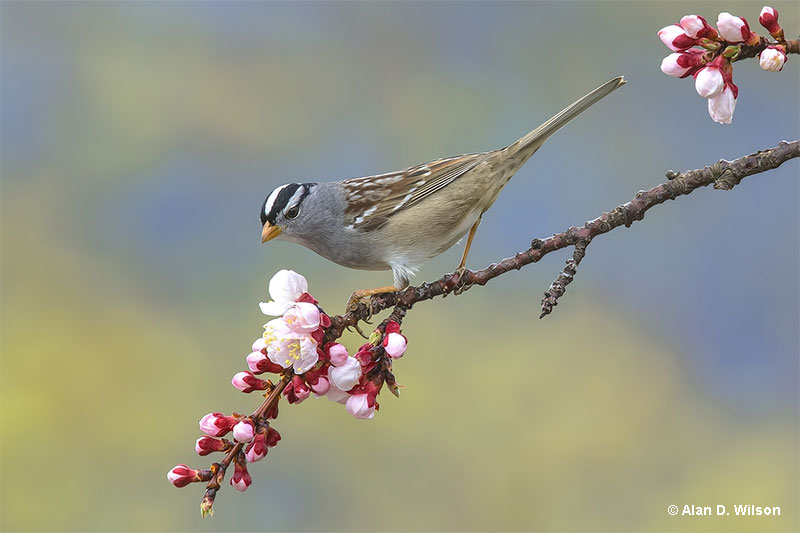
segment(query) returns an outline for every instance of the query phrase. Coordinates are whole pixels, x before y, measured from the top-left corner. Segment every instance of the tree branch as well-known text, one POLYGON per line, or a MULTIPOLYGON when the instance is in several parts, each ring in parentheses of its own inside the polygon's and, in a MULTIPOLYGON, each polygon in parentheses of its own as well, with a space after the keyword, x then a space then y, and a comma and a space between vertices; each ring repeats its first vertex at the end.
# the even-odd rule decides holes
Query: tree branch
MULTIPOLYGON (((545 239, 533 239, 530 248, 480 270, 447 274, 438 280, 408 287, 402 291, 372 296, 368 304, 362 303, 350 312, 332 318, 332 326, 326 331, 325 342, 330 342, 340 337, 345 328, 358 326, 359 322, 368 320, 372 315, 392 307, 396 308, 393 316, 395 321, 401 320, 407 310, 419 302, 450 294, 459 294, 475 285, 484 285, 494 278, 512 270, 518 270, 524 266, 538 261, 547 254, 571 246, 575 246, 575 252, 544 297, 540 318, 550 313, 574 276, 588 244, 596 237, 622 226, 628 227, 635 221, 642 220, 646 212, 655 206, 713 184, 715 189, 730 190, 744 178, 778 167, 790 159, 800 156, 800 140, 790 142, 782 141, 775 147, 742 157, 732 161, 722 160, 703 168, 677 173, 671 170, 666 173, 668 181, 645 191, 639 191, 631 201, 621 205, 578 227, 573 227, 545 239)), ((388 319, 378 328, 383 329, 388 319)))

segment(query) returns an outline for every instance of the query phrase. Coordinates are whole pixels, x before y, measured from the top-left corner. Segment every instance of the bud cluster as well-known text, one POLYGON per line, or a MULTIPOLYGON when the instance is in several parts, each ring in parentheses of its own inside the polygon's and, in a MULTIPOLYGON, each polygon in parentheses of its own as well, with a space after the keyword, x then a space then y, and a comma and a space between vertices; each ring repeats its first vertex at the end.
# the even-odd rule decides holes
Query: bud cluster
POLYGON ((232 385, 243 393, 262 391, 267 399, 257 411, 249 416, 233 413, 229 416, 219 412, 207 413, 199 422, 200 430, 206 435, 196 440, 195 450, 201 457, 218 452, 226 455, 220 463, 213 463, 210 470, 194 470, 184 465, 177 465, 167 475, 169 481, 178 488, 194 482, 209 482, 200 508, 204 515, 210 514, 216 492, 224 478, 226 470, 232 463, 234 470, 229 482, 236 490, 245 491, 253 482, 247 466, 264 458, 280 439, 280 434, 269 423, 278 416, 278 402, 282 396, 291 404, 300 404, 312 395, 318 398, 323 396, 344 405, 348 413, 357 418, 370 420, 379 408, 377 397, 386 382, 395 394, 397 386, 391 373, 391 361, 404 355, 408 340, 400 331, 400 324, 396 321, 386 321, 352 357, 344 345, 334 342, 323 343, 326 331, 333 322, 318 306, 318 302, 309 294, 306 278, 292 271, 282 269, 269 282, 270 302, 259 304, 263 313, 278 317, 264 324, 264 334, 252 343, 251 351, 245 358, 249 370, 236 373, 231 380, 232 385), (281 380, 276 384, 259 376, 270 373, 277 374, 281 380), (222 438, 230 433, 233 440, 222 438))
POLYGON ((679 22, 662 28, 658 33, 660 40, 674 52, 662 60, 661 69, 665 74, 680 78, 694 76, 696 92, 708 101, 708 112, 713 120, 721 124, 731 124, 738 96, 738 88, 732 81, 732 63, 746 47, 763 47, 759 54, 759 63, 762 69, 769 71, 781 71, 787 57, 783 30, 778 23, 778 12, 773 8, 766 6, 761 11, 759 21, 777 41, 766 46, 762 43, 762 37, 751 31, 746 19, 723 12, 718 15, 716 29, 709 25, 705 19, 698 15, 685 15, 679 22))

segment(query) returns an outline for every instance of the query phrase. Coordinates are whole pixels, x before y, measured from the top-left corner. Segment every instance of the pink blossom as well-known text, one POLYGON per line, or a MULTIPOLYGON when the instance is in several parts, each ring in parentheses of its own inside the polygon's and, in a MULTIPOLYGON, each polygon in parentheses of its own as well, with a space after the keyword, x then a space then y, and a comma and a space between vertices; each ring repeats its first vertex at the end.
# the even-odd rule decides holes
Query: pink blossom
POLYGON ((324 377, 319 377, 315 384, 311 384, 311 388, 314 393, 318 396, 323 396, 329 392, 330 388, 330 383, 328 379, 324 377))
POLYGON ((674 77, 683 78, 693 74, 703 63, 703 52, 698 50, 688 50, 684 52, 676 52, 667 56, 662 60, 661 71, 666 74, 674 77))
POLYGON ((346 403, 346 410, 353 416, 360 419, 370 419, 374 417, 375 411, 375 403, 374 399, 371 399, 368 394, 356 394, 349 397, 346 403))
POLYGON ((331 386, 326 396, 330 400, 344 405, 350 396, 346 391, 343 391, 333 386, 331 386))
POLYGON ((684 50, 690 48, 696 44, 696 40, 689 37, 681 26, 673 24, 665 27, 658 31, 658 36, 664 44, 664 45, 674 51, 684 50))
POLYGON ((234 375, 231 382, 234 387, 245 393, 249 393, 255 390, 266 390, 269 386, 268 382, 254 376, 252 372, 246 371, 242 371, 234 375))
POLYGON ((309 387, 300 376, 294 376, 288 386, 284 390, 284 394, 290 404, 300 403, 310 396, 311 390, 309 387))
POLYGON ((268 447, 266 441, 266 433, 259 432, 245 448, 245 456, 248 462, 253 463, 263 459, 268 454, 268 447))
POLYGON ((264 337, 267 343, 267 355, 271 361, 285 368, 293 367, 296 374, 300 374, 312 368, 318 362, 317 342, 312 336, 298 333, 290 329, 283 319, 278 318, 266 323, 264 337))
POLYGON ((172 468, 167 474, 167 478, 175 487, 182 488, 195 481, 199 481, 198 472, 183 464, 179 464, 172 468))
POLYGON ((245 462, 237 460, 235 463, 234 473, 230 480, 230 484, 237 490, 242 492, 246 491, 252 483, 252 479, 249 473, 245 462))
POLYGON ((269 283, 269 291, 272 301, 259 303, 262 313, 273 316, 281 316, 307 292, 308 286, 306 279, 301 275, 291 270, 280 270, 271 279, 269 283))
POLYGON ((264 338, 260 337, 254 341, 252 345, 252 351, 255 352, 265 352, 267 344, 264 338))
POLYGON ((328 378, 332 386, 342 391, 347 391, 353 388, 358 382, 362 374, 362 369, 358 360, 353 357, 348 357, 346 361, 340 366, 330 366, 328 373, 328 378))
POLYGON ((714 65, 708 65, 698 71, 695 75, 695 88, 699 95, 705 98, 712 98, 721 92, 724 87, 724 80, 720 68, 714 65))
POLYGON ((250 442, 253 438, 255 434, 255 427, 252 420, 246 419, 237 423, 233 428, 233 435, 235 440, 242 443, 250 442))
POLYGON ((722 12, 718 15, 717 26, 719 33, 723 39, 730 43, 740 43, 748 40, 751 32, 747 21, 743 18, 732 15, 727 12, 722 12))
POLYGON ((717 32, 710 26, 704 18, 698 15, 686 15, 680 19, 680 25, 688 37, 693 39, 706 38, 713 38, 717 36, 717 32))
POLYGON ((336 366, 340 366, 344 364, 347 360, 349 356, 346 347, 338 343, 334 343, 328 346, 327 351, 332 365, 336 366))
POLYGON ((309 303, 299 302, 292 305, 283 316, 284 321, 290 329, 296 333, 305 334, 310 334, 319 328, 320 324, 320 312, 316 305, 309 303))
POLYGON ((200 430, 208 435, 215 437, 221 437, 230 431, 236 422, 235 418, 225 416, 221 413, 216 412, 204 415, 199 422, 200 430))
POLYGON ((226 451, 228 447, 226 441, 208 436, 204 436, 197 439, 195 449, 200 456, 204 456, 213 452, 226 451))
POLYGON ((276 364, 269 360, 265 354, 265 351, 254 351, 246 357, 248 368, 255 374, 260 374, 265 372, 276 373, 280 373, 284 368, 276 364))
POLYGON ((759 54, 759 64, 762 69, 766 71, 778 72, 782 69, 787 59, 787 56, 781 48, 774 46, 769 46, 759 54))
POLYGON ((723 91, 708 100, 708 110, 709 114, 714 121, 723 124, 731 124, 735 108, 738 89, 732 82, 731 82, 724 87, 723 91))
POLYGON ((783 32, 782 29, 778 22, 778 11, 773 8, 765 5, 760 12, 759 21, 761 25, 769 31, 771 35, 776 36, 779 32, 782 36, 783 32))
POLYGON ((383 343, 384 349, 389 356, 393 358, 399 358, 403 356, 406 350, 407 340, 401 333, 390 333, 385 336, 383 343))

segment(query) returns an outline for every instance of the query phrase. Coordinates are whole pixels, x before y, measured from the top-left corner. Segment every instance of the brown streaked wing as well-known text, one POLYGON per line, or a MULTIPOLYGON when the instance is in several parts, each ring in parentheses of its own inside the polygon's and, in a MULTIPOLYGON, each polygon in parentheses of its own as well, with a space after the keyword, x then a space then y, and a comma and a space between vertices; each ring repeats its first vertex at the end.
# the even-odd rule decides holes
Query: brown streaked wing
POLYGON ((390 216, 417 203, 429 195, 443 188, 476 166, 489 153, 478 153, 440 159, 432 162, 411 167, 402 171, 366 177, 342 180, 348 193, 349 208, 346 213, 351 227, 363 230, 372 230, 384 224, 390 216))

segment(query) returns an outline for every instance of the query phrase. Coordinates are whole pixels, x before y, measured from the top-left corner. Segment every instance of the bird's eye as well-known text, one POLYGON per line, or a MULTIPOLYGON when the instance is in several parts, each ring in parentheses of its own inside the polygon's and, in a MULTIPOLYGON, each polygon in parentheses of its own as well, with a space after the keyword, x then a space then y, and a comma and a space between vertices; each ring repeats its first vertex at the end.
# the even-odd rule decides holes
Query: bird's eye
POLYGON ((284 216, 288 219, 293 219, 297 217, 299 213, 299 206, 295 205, 285 212, 284 216))

